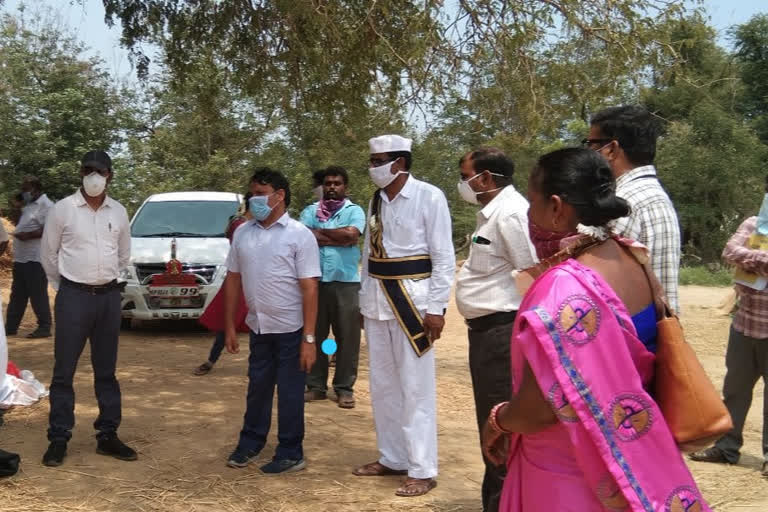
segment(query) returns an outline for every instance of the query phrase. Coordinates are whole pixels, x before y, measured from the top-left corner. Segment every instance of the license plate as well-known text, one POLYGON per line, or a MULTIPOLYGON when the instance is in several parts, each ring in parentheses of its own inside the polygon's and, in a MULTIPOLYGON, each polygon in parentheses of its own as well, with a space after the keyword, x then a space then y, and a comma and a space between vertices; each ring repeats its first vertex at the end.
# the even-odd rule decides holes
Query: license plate
POLYGON ((199 287, 173 286, 150 286, 149 291, 150 295, 156 297, 195 297, 199 295, 199 287))

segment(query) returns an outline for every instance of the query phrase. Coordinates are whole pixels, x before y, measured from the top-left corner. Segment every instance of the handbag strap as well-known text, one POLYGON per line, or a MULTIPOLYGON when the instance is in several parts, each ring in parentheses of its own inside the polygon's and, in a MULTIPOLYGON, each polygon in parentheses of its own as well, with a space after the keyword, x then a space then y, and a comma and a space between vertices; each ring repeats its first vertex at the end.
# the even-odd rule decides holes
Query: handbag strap
POLYGON ((652 292, 656 313, 657 321, 667 318, 676 317, 676 315, 669 306, 663 287, 652 269, 649 262, 644 262, 642 266, 644 272, 647 280, 652 292))

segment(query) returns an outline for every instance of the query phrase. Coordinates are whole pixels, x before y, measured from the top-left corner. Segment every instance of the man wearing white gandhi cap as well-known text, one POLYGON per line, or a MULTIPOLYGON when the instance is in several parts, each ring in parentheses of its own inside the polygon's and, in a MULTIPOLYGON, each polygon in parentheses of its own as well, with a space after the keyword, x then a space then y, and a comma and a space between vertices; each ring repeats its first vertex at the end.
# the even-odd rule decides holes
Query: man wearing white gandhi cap
POLYGON ((370 139, 370 176, 378 188, 369 207, 361 277, 360 305, 369 352, 371 395, 380 459, 355 469, 354 474, 360 476, 408 475, 396 492, 399 496, 420 496, 436 487, 437 465, 437 440, 435 362, 432 345, 441 335, 455 269, 455 260, 449 210, 445 196, 439 189, 410 175, 412 140, 396 135, 386 135, 370 139))

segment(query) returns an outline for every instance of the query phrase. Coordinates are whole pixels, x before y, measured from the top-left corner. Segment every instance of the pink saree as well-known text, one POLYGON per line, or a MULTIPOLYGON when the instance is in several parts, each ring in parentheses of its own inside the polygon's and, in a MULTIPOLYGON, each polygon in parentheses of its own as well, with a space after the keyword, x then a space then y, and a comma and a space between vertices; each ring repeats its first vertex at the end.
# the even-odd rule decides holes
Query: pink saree
POLYGON ((654 356, 638 338, 629 313, 608 284, 596 273, 571 258, 540 276, 533 284, 520 307, 514 330, 511 351, 513 392, 519 391, 525 360, 529 364, 541 390, 560 420, 557 424, 535 434, 512 434, 509 438, 508 472, 505 481, 499 510, 504 512, 585 511, 701 512, 709 510, 680 454, 657 405, 647 391, 653 376, 654 356))

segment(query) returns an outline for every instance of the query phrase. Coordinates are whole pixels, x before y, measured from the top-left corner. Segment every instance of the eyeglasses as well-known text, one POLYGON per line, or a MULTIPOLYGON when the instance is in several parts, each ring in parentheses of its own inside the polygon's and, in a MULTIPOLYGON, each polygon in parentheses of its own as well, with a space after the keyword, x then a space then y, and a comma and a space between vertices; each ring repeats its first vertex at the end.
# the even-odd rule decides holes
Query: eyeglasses
POLYGON ((369 160, 369 164, 375 167, 377 167, 386 164, 390 162, 394 162, 398 158, 392 159, 370 158, 369 160))
POLYGON ((611 142, 615 139, 605 138, 598 138, 592 139, 588 138, 584 138, 581 142, 582 147, 587 147, 598 144, 606 144, 611 142))

